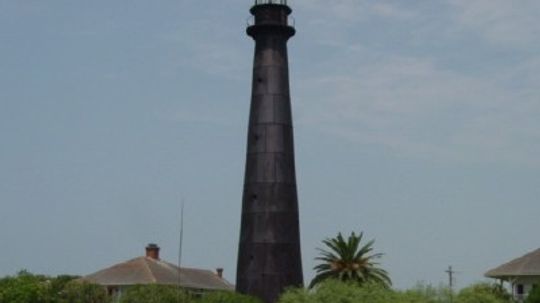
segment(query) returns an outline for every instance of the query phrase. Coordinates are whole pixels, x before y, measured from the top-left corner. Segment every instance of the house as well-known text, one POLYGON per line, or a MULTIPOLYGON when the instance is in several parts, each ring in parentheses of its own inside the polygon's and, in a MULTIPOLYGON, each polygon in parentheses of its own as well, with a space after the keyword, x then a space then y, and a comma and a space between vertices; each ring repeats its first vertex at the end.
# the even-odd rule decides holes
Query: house
POLYGON ((159 255, 160 249, 156 244, 149 244, 146 248, 146 256, 136 258, 112 266, 83 277, 80 280, 105 286, 111 296, 119 297, 127 287, 137 285, 154 284, 179 286, 193 293, 198 294, 211 291, 234 291, 234 286, 223 278, 223 269, 218 268, 216 272, 209 270, 179 267, 160 259, 159 255))
POLYGON ((540 286, 540 249, 536 250, 516 259, 510 261, 485 273, 486 277, 497 279, 508 282, 511 284, 513 298, 521 302, 526 298, 528 293, 536 286, 540 286))

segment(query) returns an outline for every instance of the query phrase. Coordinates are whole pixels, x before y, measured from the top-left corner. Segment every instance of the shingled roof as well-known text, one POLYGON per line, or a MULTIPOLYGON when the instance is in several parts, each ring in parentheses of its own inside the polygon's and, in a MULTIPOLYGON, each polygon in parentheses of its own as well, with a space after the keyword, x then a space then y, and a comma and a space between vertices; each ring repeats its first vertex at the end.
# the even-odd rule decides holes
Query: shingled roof
POLYGON ((124 286, 146 284, 179 285, 184 288, 206 290, 233 290, 233 286, 227 281, 214 272, 207 270, 188 268, 180 268, 173 264, 163 261, 159 259, 159 247, 155 246, 149 245, 146 257, 140 257, 118 264, 83 277, 81 280, 106 286, 124 286))
POLYGON ((501 279, 505 279, 514 277, 525 276, 540 276, 540 249, 538 249, 521 257, 513 260, 489 271, 484 275, 487 277, 501 279))

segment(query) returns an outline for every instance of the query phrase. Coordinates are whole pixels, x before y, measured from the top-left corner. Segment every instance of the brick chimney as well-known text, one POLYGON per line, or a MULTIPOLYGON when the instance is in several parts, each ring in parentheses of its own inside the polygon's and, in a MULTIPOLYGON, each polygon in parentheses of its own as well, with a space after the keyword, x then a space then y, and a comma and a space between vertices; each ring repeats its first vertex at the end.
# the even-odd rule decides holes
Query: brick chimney
POLYGON ((222 268, 217 268, 216 271, 216 273, 219 278, 223 278, 223 273, 224 269, 222 268))
POLYGON ((151 258, 155 260, 159 260, 159 253, 160 249, 158 245, 156 244, 151 243, 146 246, 146 257, 151 258))

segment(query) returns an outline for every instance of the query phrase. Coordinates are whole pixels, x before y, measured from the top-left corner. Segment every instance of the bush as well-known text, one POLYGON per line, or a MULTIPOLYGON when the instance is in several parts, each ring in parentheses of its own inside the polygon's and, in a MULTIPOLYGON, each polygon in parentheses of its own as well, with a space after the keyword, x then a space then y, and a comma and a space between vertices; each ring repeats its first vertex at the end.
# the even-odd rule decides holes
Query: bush
POLYGON ((25 271, 21 271, 14 277, 7 277, 0 280, 0 302, 2 303, 6 302, 13 303, 48 303, 52 302, 50 291, 49 282, 46 277, 33 275, 25 271))
POLYGON ((78 276, 64 275, 60 275, 55 278, 49 278, 50 282, 50 292, 53 298, 62 295, 65 289, 68 285, 69 284, 76 279, 80 277, 78 276))
POLYGON ((403 297, 405 298, 406 302, 414 302, 437 303, 447 303, 451 302, 452 293, 450 289, 446 286, 440 285, 436 287, 429 284, 419 283, 411 289, 401 292, 403 297))
POLYGON ((356 283, 341 282, 336 280, 330 280, 322 283, 312 290, 308 290, 301 288, 296 288, 288 289, 280 298, 279 303, 449 303, 451 298, 449 289, 443 286, 437 287, 421 284, 410 290, 402 291, 396 291, 385 287, 379 284, 373 284, 359 285, 356 283))
POLYGON ((321 283, 314 289, 310 291, 303 289, 294 288, 286 291, 279 300, 279 303, 360 303, 385 303, 390 302, 395 303, 399 302, 400 294, 379 284, 372 284, 368 283, 361 286, 356 283, 344 282, 333 280, 329 280, 321 283))
POLYGON ((525 303, 540 303, 540 287, 536 286, 531 290, 531 291, 525 301, 525 303))
POLYGON ((505 292, 503 288, 496 285, 485 283, 479 283, 468 287, 461 290, 456 298, 456 303, 504 303, 509 302, 510 296, 505 292))
POLYGON ((99 285, 76 281, 66 283, 62 291, 59 293, 57 303, 107 303, 111 301, 108 295, 106 290, 103 286, 99 285))
POLYGON ((205 294, 196 302, 199 303, 263 303, 258 299, 253 297, 240 294, 233 292, 228 292, 222 291, 220 292, 213 292, 205 294))
POLYGON ((105 303, 109 302, 106 290, 101 286, 85 283, 81 283, 72 281, 78 277, 74 276, 62 275, 55 278, 39 275, 34 275, 25 271, 21 271, 14 277, 7 277, 0 280, 0 303, 105 303))
POLYGON ((123 293, 120 299, 120 303, 176 303, 180 302, 189 303, 193 301, 184 290, 179 289, 174 286, 170 286, 151 284, 153 285, 141 285, 128 288, 126 292, 123 293))

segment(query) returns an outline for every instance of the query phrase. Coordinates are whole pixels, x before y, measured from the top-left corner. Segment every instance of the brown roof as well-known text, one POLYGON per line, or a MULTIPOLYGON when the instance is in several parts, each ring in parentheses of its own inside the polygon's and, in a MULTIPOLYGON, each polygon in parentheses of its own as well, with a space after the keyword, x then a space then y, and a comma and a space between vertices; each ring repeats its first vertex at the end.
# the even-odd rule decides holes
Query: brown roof
POLYGON ((182 268, 170 263, 148 257, 139 257, 123 263, 117 264, 89 275, 82 278, 82 280, 102 285, 111 286, 122 286, 144 284, 152 284, 179 285, 185 288, 195 289, 216 290, 233 290, 233 286, 227 281, 211 271, 207 270, 187 268, 182 268))
POLYGON ((503 279, 508 278, 520 276, 540 276, 540 249, 538 249, 521 257, 513 260, 489 271, 485 275, 486 277, 503 279))

